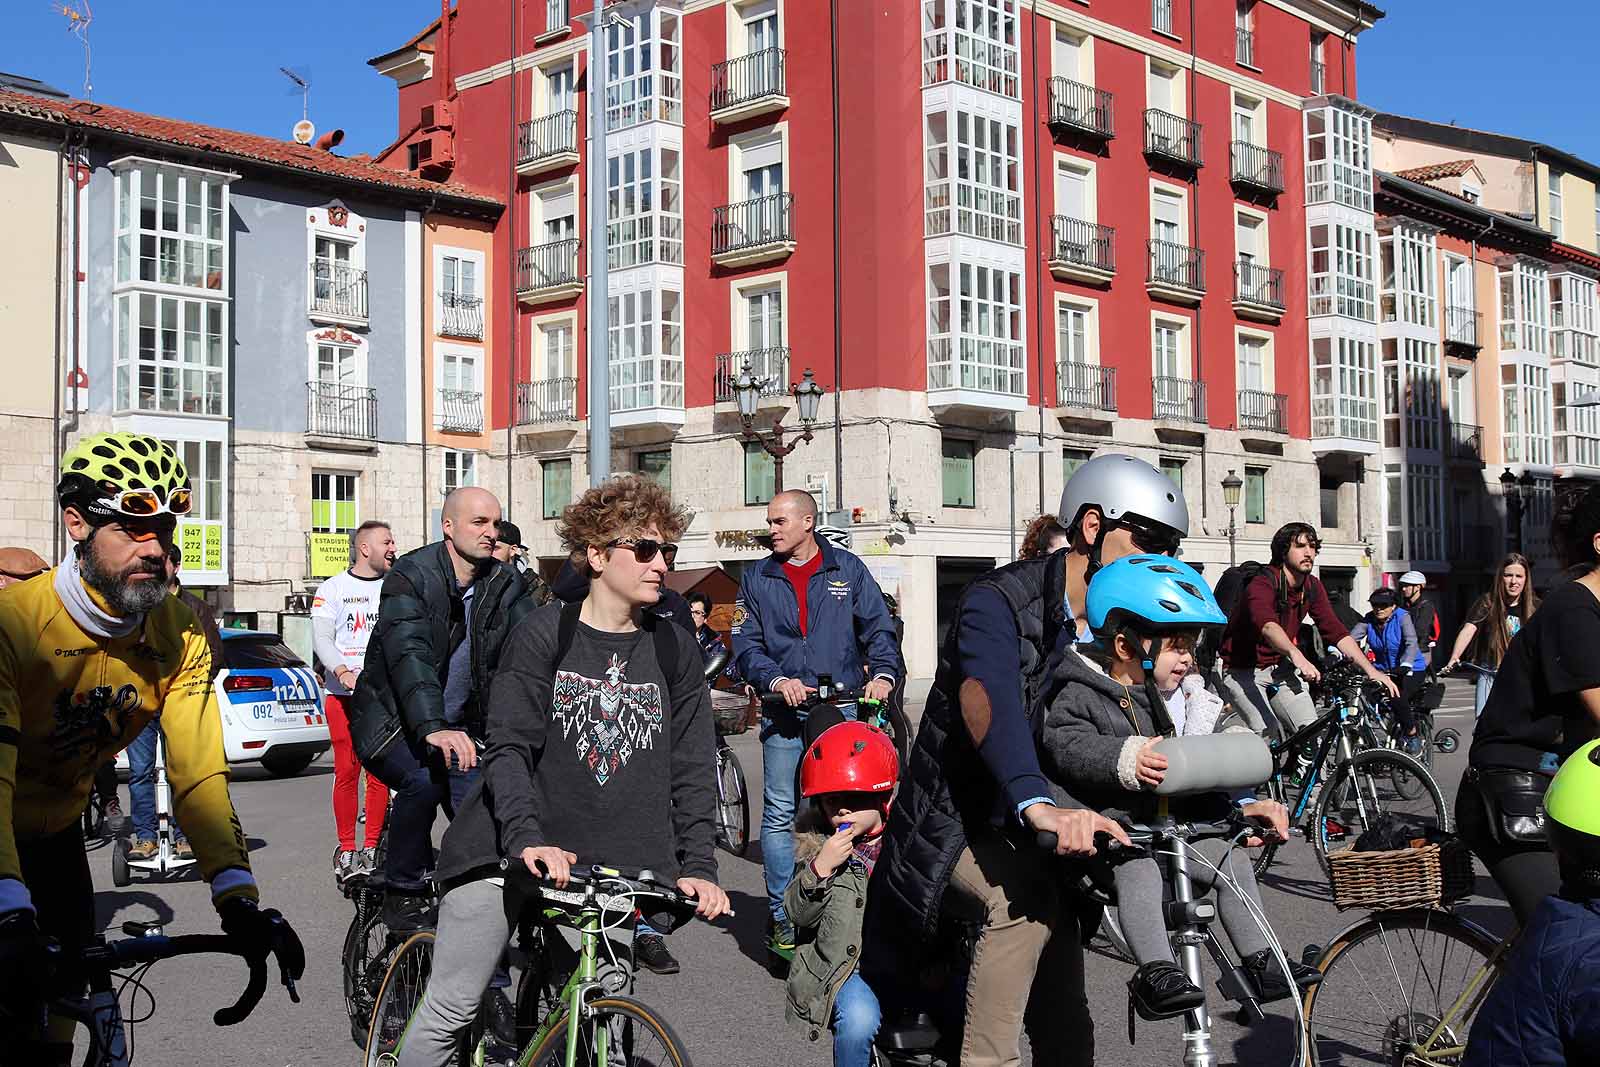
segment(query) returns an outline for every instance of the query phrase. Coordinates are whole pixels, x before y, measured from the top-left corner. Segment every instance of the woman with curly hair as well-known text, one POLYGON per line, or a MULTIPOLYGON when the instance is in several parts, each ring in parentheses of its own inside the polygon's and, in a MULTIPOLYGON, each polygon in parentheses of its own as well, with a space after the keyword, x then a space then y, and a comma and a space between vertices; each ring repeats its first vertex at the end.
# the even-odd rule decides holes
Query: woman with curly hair
MULTIPOLYGON (((709 698, 697 644, 687 631, 651 613, 689 517, 653 479, 629 474, 611 478, 566 508, 558 532, 574 563, 590 577, 588 593, 580 602, 546 605, 528 616, 508 636, 489 693, 482 787, 470 796, 445 835, 435 875, 443 889, 431 978, 398 1052, 399 1067, 441 1067, 452 1059, 457 1036, 471 1023, 523 903, 515 882, 496 877, 501 857, 518 857, 534 876, 565 888, 572 870, 598 863, 629 870, 652 869, 697 901, 697 914, 711 920, 729 911, 713 854, 715 744, 709 698)), ((669 919, 650 916, 658 928, 669 919)))
POLYGON ((1023 560, 1043 558, 1051 555, 1058 549, 1068 545, 1068 534, 1055 515, 1046 513, 1042 514, 1031 521, 1024 535, 1019 551, 1018 559, 1023 560))

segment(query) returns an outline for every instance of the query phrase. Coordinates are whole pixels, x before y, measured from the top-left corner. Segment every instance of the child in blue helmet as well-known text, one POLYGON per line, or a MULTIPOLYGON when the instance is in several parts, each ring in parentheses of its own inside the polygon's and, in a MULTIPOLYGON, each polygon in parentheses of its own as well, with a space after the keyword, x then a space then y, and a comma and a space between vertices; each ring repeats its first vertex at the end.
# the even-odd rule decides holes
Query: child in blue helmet
MULTIPOLYGON (((1066 650, 1058 657, 1047 690, 1040 742, 1042 767, 1052 781, 1058 804, 1092 807, 1113 820, 1147 822, 1155 816, 1154 788, 1163 780, 1168 763, 1152 746, 1165 735, 1211 733, 1222 701, 1205 690, 1193 668, 1193 650, 1203 630, 1227 622, 1207 584, 1191 566, 1166 556, 1128 556, 1101 569, 1088 588, 1086 607, 1095 642, 1066 650)), ((1169 1018, 1204 1004, 1204 993, 1176 964, 1164 923, 1162 875, 1155 859, 1147 855, 1118 863, 1113 870, 1122 930, 1139 966, 1129 984, 1134 1006, 1145 1019, 1169 1018)), ((1219 916, 1262 1003, 1286 998, 1293 992, 1246 903, 1230 890, 1218 894, 1219 916)), ((1237 801, 1247 817, 1284 835, 1288 817, 1281 804, 1252 794, 1237 799, 1218 793, 1173 798, 1171 813, 1179 818, 1222 819, 1237 801)), ((1193 846, 1234 880, 1258 911, 1262 905, 1249 859, 1220 840, 1203 840, 1193 846)), ((1291 960, 1294 983, 1302 986, 1314 982, 1317 971, 1291 960)), ((1198 888, 1214 880, 1213 872, 1198 862, 1191 868, 1198 888)))

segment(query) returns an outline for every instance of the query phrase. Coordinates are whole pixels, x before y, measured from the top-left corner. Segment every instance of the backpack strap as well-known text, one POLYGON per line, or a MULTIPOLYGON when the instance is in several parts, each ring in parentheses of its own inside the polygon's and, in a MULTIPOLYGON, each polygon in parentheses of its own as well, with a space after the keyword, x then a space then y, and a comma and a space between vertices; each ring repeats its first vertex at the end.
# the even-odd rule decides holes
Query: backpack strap
MULTIPOLYGON (((656 659, 670 687, 674 683, 679 667, 679 652, 672 621, 647 611, 641 614, 643 625, 652 635, 656 659)), ((563 603, 558 626, 557 643, 551 673, 559 669, 570 649, 575 637, 583 601, 563 603)))
POLYGON ((552 675, 558 670, 569 652, 575 636, 582 606, 582 600, 564 603, 560 610, 555 655, 552 662, 552 675))

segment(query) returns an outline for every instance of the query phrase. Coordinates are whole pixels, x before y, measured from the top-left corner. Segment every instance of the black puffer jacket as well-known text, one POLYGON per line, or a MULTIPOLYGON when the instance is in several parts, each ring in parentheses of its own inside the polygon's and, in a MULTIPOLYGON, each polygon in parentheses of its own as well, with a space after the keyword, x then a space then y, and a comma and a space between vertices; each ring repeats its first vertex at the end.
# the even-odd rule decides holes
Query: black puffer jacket
MULTIPOLYGON (((951 625, 909 760, 909 771, 896 798, 887 827, 883 849, 874 871, 866 918, 868 942, 891 945, 923 942, 937 931, 944 890, 972 830, 990 824, 998 807, 999 789, 973 745, 962 720, 958 694, 963 680, 957 646, 957 626, 951 625)), ((1062 595, 1066 552, 1059 552, 1048 558, 1015 562, 974 580, 963 593, 956 618, 975 587, 991 586, 1003 597, 1017 622, 1022 672, 1023 703, 1031 718, 1051 650, 1063 623, 1062 595)))
MULTIPOLYGON (((397 742, 415 741, 447 726, 444 710, 444 687, 451 648, 451 609, 463 599, 445 542, 441 541, 409 552, 398 559, 383 581, 378 624, 370 641, 349 710, 350 731, 357 756, 366 765, 397 742)), ((475 581, 471 629, 471 693, 463 726, 481 736, 483 714, 478 697, 486 692, 507 633, 535 606, 520 575, 509 564, 494 561, 475 581)))

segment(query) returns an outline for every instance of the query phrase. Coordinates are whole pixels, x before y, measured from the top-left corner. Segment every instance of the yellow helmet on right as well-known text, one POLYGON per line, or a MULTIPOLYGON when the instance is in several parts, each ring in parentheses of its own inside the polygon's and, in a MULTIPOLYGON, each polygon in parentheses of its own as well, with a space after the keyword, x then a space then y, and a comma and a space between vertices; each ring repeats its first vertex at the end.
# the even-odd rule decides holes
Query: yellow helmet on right
POLYGON ((1586 892, 1600 893, 1600 739, 1586 743, 1564 761, 1546 791, 1544 801, 1548 836, 1558 861, 1563 883, 1586 892))

